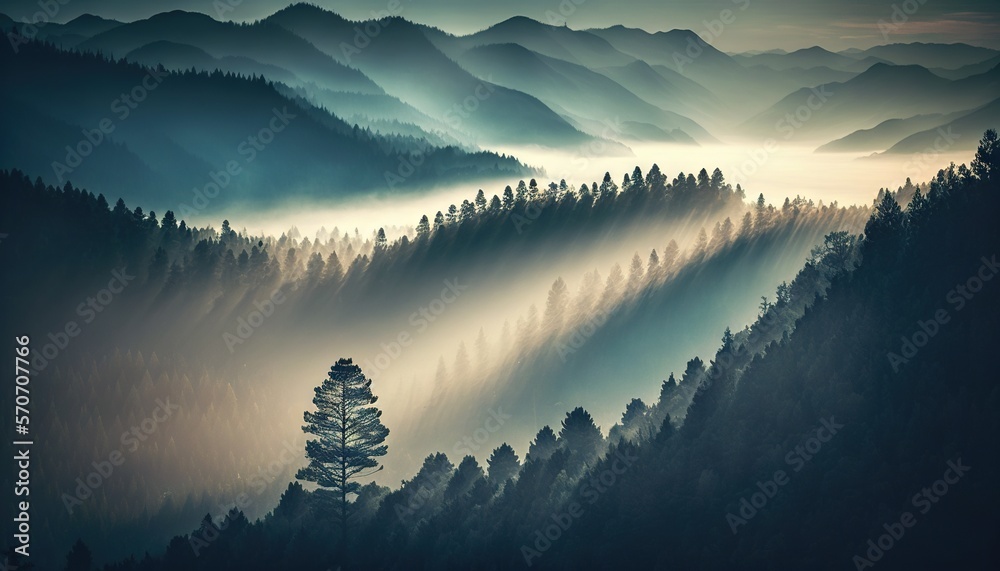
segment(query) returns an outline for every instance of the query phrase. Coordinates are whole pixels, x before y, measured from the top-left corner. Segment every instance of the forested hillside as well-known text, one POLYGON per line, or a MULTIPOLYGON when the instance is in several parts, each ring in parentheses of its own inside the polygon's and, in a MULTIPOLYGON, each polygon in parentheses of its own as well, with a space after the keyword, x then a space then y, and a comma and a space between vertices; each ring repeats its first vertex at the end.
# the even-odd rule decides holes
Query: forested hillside
POLYGON ((350 550, 329 540, 337 536, 324 495, 291 483, 271 515, 251 523, 237 510, 172 541, 162 558, 122 563, 112 569, 215 568, 224 560, 251 569, 277 566, 320 569, 334 565, 394 568, 620 568, 625 565, 659 568, 870 568, 991 568, 999 529, 991 514, 999 499, 991 476, 999 466, 992 450, 1000 425, 992 411, 1000 398, 988 356, 996 340, 997 292, 988 281, 999 271, 994 251, 999 245, 991 223, 998 210, 1000 150, 995 132, 988 132, 971 167, 947 167, 902 209, 891 192, 883 194, 855 251, 851 241, 834 235, 801 273, 802 280, 820 270, 830 282, 788 331, 756 352, 749 339, 767 335, 782 307, 801 304, 816 291, 783 290, 743 338, 726 333, 712 361, 693 360, 678 384, 673 376, 664 382, 660 401, 651 407, 632 403, 608 442, 583 408, 571 410, 557 429, 542 427, 523 460, 506 445, 495 448, 485 469, 473 459, 430 455, 419 472, 396 490, 367 485, 353 503, 350 550), (695 383, 693 402, 679 428, 662 412, 688 383, 695 383))
POLYGON ((9 128, 0 140, 0 168, 20 168, 60 187, 68 181, 102 189, 109 196, 156 204, 168 204, 187 215, 205 211, 219 211, 232 204, 270 204, 291 198, 345 198, 365 192, 401 192, 456 180, 530 174, 535 172, 511 157, 466 146, 433 145, 424 137, 384 133, 349 123, 266 77, 213 69, 169 71, 161 65, 146 67, 100 53, 63 51, 51 45, 32 40, 13 49, 9 41, 0 46, 0 61, 17 89, 2 93, 0 113, 9 128), (14 134, 43 125, 29 141, 19 141, 14 134))
POLYGON ((896 200, 901 193, 883 192, 858 242, 846 234, 831 234, 792 283, 779 288, 774 302, 763 300, 758 322, 736 335, 726 331, 712 360, 693 359, 684 372, 663 382, 659 400, 650 406, 634 400, 607 439, 584 408, 570 410, 559 428, 542 427, 523 459, 505 444, 494 449, 484 467, 473 457, 428 456, 419 472, 396 490, 369 484, 353 503, 349 547, 329 541, 338 535, 329 498, 291 483, 271 515, 252 523, 237 509, 172 542, 163 557, 122 563, 114 569, 215 568, 224 560, 249 568, 288 567, 320 569, 339 564, 415 568, 444 566, 498 568, 527 565, 616 568, 622 564, 665 567, 729 568, 762 565, 772 568, 866 568, 862 557, 891 569, 955 564, 976 570, 991 559, 991 539, 999 531, 984 508, 998 502, 989 475, 998 467, 988 451, 1000 425, 988 411, 1000 400, 985 356, 995 340, 996 295, 988 282, 998 270, 992 250, 998 242, 989 222, 997 211, 999 148, 995 132, 988 132, 972 165, 946 168, 922 190, 916 187, 904 210, 896 200), (896 547, 878 547, 881 535, 897 529, 896 547), (945 477, 952 488, 933 483, 945 477))
MULTIPOLYGON (((280 373, 318 339, 341 347, 354 335, 363 316, 409 308, 426 293, 439 291, 442 277, 480 275, 478 283, 501 282, 522 264, 552 264, 570 252, 608 242, 631 243, 653 231, 653 244, 675 237, 646 255, 631 254, 632 266, 588 272, 575 295, 557 280, 544 311, 521 305, 526 314, 504 324, 505 334, 488 340, 481 333, 445 347, 440 359, 444 366, 425 373, 436 388, 422 398, 436 406, 462 408, 463 399, 491 395, 495 407, 524 407, 524 398, 556 402, 584 389, 565 384, 575 370, 561 368, 558 360, 596 311, 608 319, 592 323, 594 339, 634 339, 675 307, 675 300, 704 294, 702 283, 726 283, 730 270, 751 278, 758 262, 782 258, 791 243, 804 247, 836 228, 856 228, 866 209, 816 205, 799 197, 776 209, 761 198, 748 208, 742 188, 726 185, 722 173, 679 174, 669 181, 655 164, 645 175, 637 168, 618 185, 609 177, 574 190, 563 183, 520 182, 487 200, 482 191, 417 222, 390 242, 382 231, 369 236, 334 229, 310 239, 292 229, 281 237, 253 236, 223 223, 220 229, 192 228, 169 211, 161 216, 71 186, 48 187, 14 170, 0 174, 5 204, 0 222, 8 232, 2 257, 21 272, 3 274, 5 292, 27 279, 49 295, 13 306, 14 317, 32 320, 44 332, 32 368, 65 389, 39 415, 49 429, 46 446, 66 452, 43 464, 50 485, 42 509, 52 520, 44 539, 61 545, 84 529, 91 546, 112 557, 120 547, 114 538, 130 529, 136 545, 152 549, 151 539, 179 532, 200 511, 217 511, 252 490, 253 505, 239 503, 253 517, 263 516, 301 460, 302 439, 294 423, 296 394, 280 373), (117 437, 155 410, 159 399, 171 399, 181 410, 129 463, 125 474, 89 491, 75 489, 92 469, 89 457, 104 458, 125 444, 117 437), (255 311, 265 312, 268 323, 244 336, 238 325, 255 311), (287 348, 287 358, 260 351, 278 344, 287 348), (638 331, 627 332, 636 314, 648 316, 638 331), (114 295, 104 300, 99 294, 120 276, 114 295), (43 238, 31 239, 35 226, 51 229, 43 238), (160 479, 139 476, 154 469, 160 479), (59 257, 64 264, 39 263, 59 257), (215 457, 220 445, 230 453, 215 457)), ((480 421, 469 411, 450 420, 415 417, 395 442, 404 447, 480 421)), ((697 383, 691 380, 658 415, 683 413, 697 383)), ((818 274, 792 283, 811 292, 826 288, 818 274)), ((510 437, 530 437, 531 425, 509 425, 510 437)))

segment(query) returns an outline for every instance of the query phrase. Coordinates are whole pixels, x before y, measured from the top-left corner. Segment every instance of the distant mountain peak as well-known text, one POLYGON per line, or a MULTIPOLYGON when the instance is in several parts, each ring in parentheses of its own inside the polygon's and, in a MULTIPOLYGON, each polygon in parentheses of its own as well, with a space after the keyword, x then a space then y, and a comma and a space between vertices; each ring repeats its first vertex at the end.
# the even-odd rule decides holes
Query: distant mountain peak
POLYGON ((514 27, 517 28, 532 28, 534 29, 543 28, 547 29, 553 27, 523 15, 516 15, 487 28, 488 30, 514 27))
POLYGON ((912 75, 921 75, 934 76, 931 72, 922 66, 916 65, 898 65, 887 62, 880 61, 875 63, 864 72, 857 77, 861 77, 866 75, 885 74, 889 73, 899 75, 907 74, 912 75))
POLYGON ((830 51, 817 45, 817 46, 808 47, 793 51, 790 53, 809 54, 833 54, 830 51))
POLYGON ((521 15, 515 15, 500 23, 519 23, 538 24, 542 23, 527 16, 521 15))
POLYGON ((306 2, 296 2, 285 7, 274 13, 271 17, 280 16, 287 16, 308 17, 319 16, 325 18, 329 18, 333 17, 346 22, 348 20, 336 12, 314 4, 306 2))
POLYGON ((680 36, 687 37, 692 36, 696 37, 700 39, 700 36, 691 29, 678 28, 672 30, 656 32, 654 35, 672 36, 680 36))
POLYGON ((174 22, 221 23, 208 15, 200 12, 195 12, 177 9, 156 14, 147 19, 147 22, 163 23, 164 22, 174 22))
POLYGON ((117 21, 96 15, 88 13, 84 13, 69 21, 67 24, 80 23, 88 23, 111 22, 117 21))
POLYGON ((915 86, 926 86, 949 83, 944 79, 925 68, 918 65, 897 65, 890 63, 878 62, 848 81, 848 84, 884 86, 890 84, 909 84, 915 86))

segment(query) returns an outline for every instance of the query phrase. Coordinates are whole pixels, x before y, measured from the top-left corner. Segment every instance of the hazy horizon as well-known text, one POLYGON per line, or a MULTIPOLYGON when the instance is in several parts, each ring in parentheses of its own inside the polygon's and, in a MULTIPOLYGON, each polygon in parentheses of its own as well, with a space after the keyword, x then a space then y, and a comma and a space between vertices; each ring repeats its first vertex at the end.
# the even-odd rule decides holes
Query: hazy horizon
MULTIPOLYGON (((768 0, 682 0, 666 4, 652 0, 630 3, 625 11, 615 0, 553 0, 539 4, 530 0, 497 3, 454 0, 431 0, 419 2, 399 0, 398 16, 457 35, 474 34, 517 15, 541 22, 581 30, 621 25, 653 33, 681 29, 692 30, 721 51, 737 53, 778 49, 791 51, 818 46, 834 52, 852 48, 862 49, 896 43, 958 43, 1000 49, 1000 19, 991 0, 964 0, 945 4, 920 2, 916 10, 904 3, 841 2, 768 0), (723 10, 732 11, 731 23, 720 24, 723 10), (783 37, 775 38, 775 30, 783 37)), ((171 9, 201 12, 221 21, 254 22, 294 3, 283 0, 221 0, 215 3, 198 0, 160 1, 138 4, 124 0, 75 0, 60 8, 53 21, 63 23, 86 13, 131 23, 171 9)), ((356 0, 317 0, 312 3, 354 21, 369 20, 385 12, 391 3, 356 0)), ((2 11, 17 21, 38 12, 37 0, 10 0, 2 11)))

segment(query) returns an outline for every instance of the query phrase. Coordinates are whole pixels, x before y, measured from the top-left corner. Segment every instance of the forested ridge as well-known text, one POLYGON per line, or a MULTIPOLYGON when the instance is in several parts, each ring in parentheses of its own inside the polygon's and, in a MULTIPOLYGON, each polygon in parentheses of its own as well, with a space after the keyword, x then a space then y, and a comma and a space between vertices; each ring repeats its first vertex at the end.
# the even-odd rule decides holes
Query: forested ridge
MULTIPOLYGON (((996 144, 987 140, 972 170, 952 165, 926 185, 882 193, 860 241, 845 231, 829 235, 793 281, 762 302, 757 323, 725 336, 714 360, 692 359, 685 371, 664 380, 657 403, 632 400, 619 423, 602 431, 581 407, 568 412, 561 426, 541 429, 522 459, 508 445, 497 447, 484 467, 474 459, 429 455, 419 473, 396 490, 368 484, 352 505, 350 567, 425 567, 616 566, 623 564, 752 569, 756 557, 772 562, 774 549, 790 554, 787 568, 840 566, 865 548, 865 540, 907 502, 887 502, 886 490, 865 478, 912 480, 916 488, 963 450, 986 450, 998 424, 983 414, 999 398, 979 361, 954 358, 973 349, 987 351, 995 309, 988 284, 973 300, 978 310, 959 312, 913 360, 924 366, 895 369, 887 354, 901 351, 897 340, 947 304, 947 291, 974 274, 995 238, 987 222, 996 211, 996 144), (733 535, 726 517, 772 470, 786 466, 783 456, 830 416, 846 428, 759 514, 733 535), (564 515, 575 500, 583 507, 556 541, 536 545, 536 534, 564 515), (816 525, 845 528, 840 538, 862 529, 857 545, 831 544, 831 537, 805 533, 816 525), (841 447, 851 447, 853 465, 845 467, 841 447), (805 509, 808 525, 788 525, 805 509), (941 384, 941 376, 968 380, 962 384, 941 384)), ((622 192, 609 179, 574 192, 553 183, 548 196, 533 184, 481 205, 420 220, 415 231, 390 243, 379 233, 367 240, 349 234, 320 244, 307 239, 254 237, 233 230, 191 229, 170 214, 158 217, 74 188, 47 188, 17 172, 3 172, 5 195, 23 210, 28 204, 54 232, 27 251, 52 256, 60 248, 77 249, 73 264, 39 273, 58 292, 71 274, 101 282, 92 268, 126 263, 139 268, 138 286, 122 295, 153 307, 170 298, 171 285, 248 302, 247 290, 269 291, 294 276, 316 290, 333 278, 340 292, 354 279, 370 287, 365 278, 414 258, 425 260, 446 244, 464 243, 445 234, 482 232, 517 242, 524 234, 504 227, 518 211, 564 213, 552 222, 579 215, 583 221, 564 228, 600 228, 601 210, 642 198, 642 208, 621 211, 655 217, 648 204, 675 205, 699 196, 698 178, 681 175, 657 193, 636 168, 622 192), (72 241, 77 232, 93 232, 105 241, 72 241), (355 255, 345 270, 337 251, 355 255), (312 248, 304 263, 293 246, 312 248)), ((331 499, 291 483, 272 514, 252 523, 237 509, 172 542, 165 553, 107 567, 152 569, 242 567, 323 568, 344 563, 331 499)), ((233 400, 237 380, 192 387, 195 369, 182 379, 175 366, 149 365, 128 355, 138 390, 150 391, 151 376, 162 372, 158 391, 214 391, 213 407, 233 400)), ((761 200, 730 231, 730 248, 782 221, 818 208, 799 199, 775 210, 761 200)), ((936 554, 899 547, 885 561, 951 557, 950 547, 936 554)), ((962 533, 970 569, 985 556, 974 534, 962 533)), ((703 170, 704 190, 741 204, 740 193, 719 183, 716 190, 703 170)), ((969 495, 990 506, 988 484, 969 476, 969 495)), ((954 534, 944 508, 940 520, 912 533, 954 534)), ((90 368, 97 377, 114 378, 121 355, 90 368)), ((709 255, 707 235, 687 256, 709 255)), ((995 467, 983 456, 972 465, 987 473, 995 467)), ((629 302, 638 312, 649 299, 648 292, 629 302)), ((131 398, 120 382, 111 389, 119 400, 131 398)), ((86 560, 88 548, 75 546, 72 560, 86 560)), ((975 533, 986 538, 997 529, 984 524, 975 533)), ((4 222, 16 230, 25 223, 9 215, 4 222)), ((113 509, 122 515, 136 508, 119 504, 113 509)), ((653 280, 656 259, 642 272, 653 280)), ((183 514, 206 503, 187 501, 183 514)))
MULTIPOLYGON (((469 274, 477 271, 508 272, 542 257, 547 245, 571 244, 580 248, 626 236, 628 227, 641 224, 676 225, 700 234, 690 253, 669 243, 657 251, 680 265, 683 260, 707 256, 737 239, 752 240, 768 234, 822 223, 824 228, 851 225, 865 215, 863 208, 821 204, 797 197, 779 208, 766 204, 762 194, 750 208, 743 202, 744 190, 726 185, 722 173, 679 174, 670 181, 655 164, 645 177, 638 167, 618 185, 606 174, 603 182, 570 189, 564 181, 541 187, 533 180, 509 187, 487 200, 482 189, 468 199, 415 221, 414 227, 388 230, 400 236, 390 241, 384 231, 362 236, 356 229, 322 229, 311 239, 293 228, 279 237, 250 234, 223 221, 220 229, 191 227, 171 210, 161 215, 117 201, 112 207, 104 197, 66 183, 60 187, 47 186, 17 170, 0 172, 6 202, 11 206, 0 215, 12 248, 3 253, 12 264, 21 266, 34 283, 51 291, 53 300, 71 297, 107 281, 107 272, 123 267, 137 277, 121 296, 141 312, 179 312, 190 319, 164 320, 163 327, 217 326, 280 286, 310 309, 297 316, 304 327, 336 310, 347 318, 361 316, 367 306, 356 303, 364 297, 391 304, 402 281, 415 298, 439 287, 440 281, 460 268, 469 274), (44 239, 28 240, 36 224, 50 229, 44 239), (34 267, 33 260, 64 258, 60 264, 34 267), (509 258, 519 261, 512 269, 500 264, 509 258), (325 311, 315 312, 317 302, 325 311)), ((66 308, 28 299, 13 310, 31 314, 33 321, 59 325, 66 308)), ((14 286, 23 276, 11 272, 3 276, 4 286, 14 286)), ((645 267, 649 252, 636 252, 645 267)))
MULTIPOLYGON (((844 568, 856 564, 877 537, 908 508, 917 513, 917 524, 880 557, 879 568, 940 568, 989 569, 996 563, 996 456, 991 453, 1000 425, 992 411, 1000 398, 988 356, 996 340, 997 290, 983 281, 974 296, 966 289, 967 310, 948 300, 950 290, 996 271, 997 237, 992 222, 998 211, 998 150, 995 134, 989 135, 972 167, 945 168, 902 209, 891 193, 883 193, 858 246, 856 267, 849 248, 828 247, 813 264, 847 264, 833 272, 829 289, 806 308, 793 329, 751 357, 728 331, 712 362, 693 361, 684 377, 702 376, 684 423, 676 429, 667 419, 616 443, 606 441, 583 409, 572 410, 558 429, 542 428, 522 464, 504 445, 495 450, 485 470, 470 458, 428 457, 419 473, 396 490, 367 485, 353 505, 351 566, 394 568, 505 568, 525 566, 552 568, 844 568), (765 507, 733 532, 727 514, 738 513, 740 500, 782 467, 791 475, 765 507), (897 373, 889 356, 927 320, 946 307, 951 317, 897 373), (927 513, 910 508, 910 497, 943 476, 951 460, 970 469, 927 513), (786 456, 827 422, 834 432, 820 451, 789 464, 786 456), (570 523, 540 550, 535 535, 560 518, 570 523)), ((235 510, 227 515, 218 537, 195 556, 190 542, 213 532, 207 520, 189 536, 175 538, 161 558, 124 562, 113 569, 217 568, 231 564, 245 568, 319 568, 343 563, 322 493, 309 493, 293 482, 272 515, 252 523, 235 510)), ((622 416, 626 431, 654 417, 679 387, 672 378, 664 383, 662 400, 651 408, 632 407, 622 416)), ((801 302, 795 292, 764 308, 755 329, 767 327, 769 313, 786 304, 801 302)))
POLYGON ((61 186, 68 180, 147 203, 176 205, 179 217, 206 210, 221 211, 236 202, 266 204, 282 197, 350 196, 365 192, 400 192, 476 177, 493 178, 536 174, 513 157, 455 143, 432 144, 426 137, 379 132, 338 117, 321 105, 311 103, 276 80, 228 71, 167 70, 161 65, 147 67, 123 58, 116 59, 103 53, 60 49, 52 44, 31 39, 13 48, 9 41, 0 47, 0 60, 19 89, 0 94, 1 114, 11 131, 0 137, 3 169, 18 168, 43 175, 47 183, 61 186), (14 139, 14 132, 35 128, 35 136, 26 141, 14 139))

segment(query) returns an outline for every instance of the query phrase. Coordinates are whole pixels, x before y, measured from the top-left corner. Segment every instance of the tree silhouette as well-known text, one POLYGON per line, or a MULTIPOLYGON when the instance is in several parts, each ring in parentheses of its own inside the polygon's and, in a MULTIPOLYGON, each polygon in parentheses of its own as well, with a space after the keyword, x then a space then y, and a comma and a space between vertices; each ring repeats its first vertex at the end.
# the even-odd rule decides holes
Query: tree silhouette
POLYGON ((1000 139, 995 129, 988 129, 981 140, 974 159, 971 163, 971 170, 974 175, 984 181, 988 181, 992 178, 996 176, 997 169, 1000 164, 1000 139))
POLYGON ((494 449, 487 462, 489 479, 494 483, 498 485, 502 485, 508 480, 516 476, 520 468, 520 463, 518 458, 512 447, 505 442, 502 445, 494 449))
POLYGON ((474 457, 470 455, 466 455, 462 460, 454 474, 449 482, 445 492, 445 498, 451 500, 469 492, 469 491, 476 482, 484 477, 482 469, 474 457))
POLYGON ((548 460, 558 448, 558 444, 556 436, 550 426, 545 425, 537 434, 534 440, 530 444, 528 452, 526 456, 526 460, 548 460))
POLYGON ((577 407, 566 415, 562 423, 559 435, 559 442, 572 456, 572 466, 578 470, 589 464, 593 463, 602 452, 603 437, 590 414, 581 407, 577 407))
POLYGON ((370 388, 372 381, 364 376, 359 366, 353 364, 352 360, 341 358, 331 369, 326 380, 315 391, 313 402, 317 408, 316 412, 305 411, 303 431, 319 438, 306 443, 306 452, 310 462, 308 466, 299 470, 295 477, 301 480, 311 481, 340 495, 342 538, 346 549, 347 527, 347 493, 357 493, 361 485, 350 480, 364 476, 363 471, 379 466, 375 459, 387 453, 387 446, 383 444, 390 431, 380 422, 381 411, 372 405, 377 401, 370 388))
POLYGON ((82 540, 78 539, 67 556, 66 571, 90 571, 92 568, 92 557, 90 549, 84 544, 82 540))

